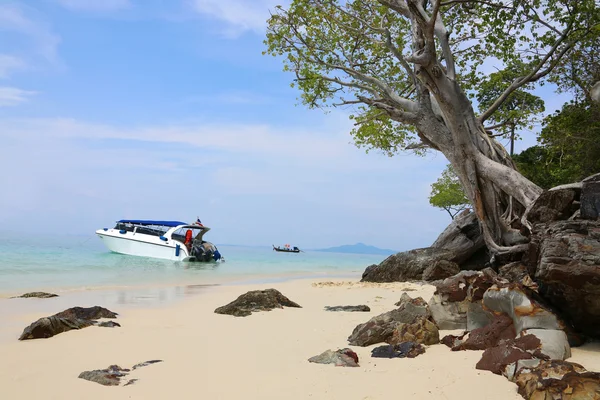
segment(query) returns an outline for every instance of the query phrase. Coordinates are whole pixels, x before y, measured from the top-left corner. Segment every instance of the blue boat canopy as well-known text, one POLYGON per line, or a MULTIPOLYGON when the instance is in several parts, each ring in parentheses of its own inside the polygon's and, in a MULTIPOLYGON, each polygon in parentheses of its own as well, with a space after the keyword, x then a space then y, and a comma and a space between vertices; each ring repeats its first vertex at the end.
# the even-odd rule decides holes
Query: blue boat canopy
POLYGON ((179 221, 167 221, 145 220, 121 220, 117 222, 120 223, 128 223, 142 225, 155 225, 171 227, 175 227, 181 225, 189 225, 188 223, 179 221))

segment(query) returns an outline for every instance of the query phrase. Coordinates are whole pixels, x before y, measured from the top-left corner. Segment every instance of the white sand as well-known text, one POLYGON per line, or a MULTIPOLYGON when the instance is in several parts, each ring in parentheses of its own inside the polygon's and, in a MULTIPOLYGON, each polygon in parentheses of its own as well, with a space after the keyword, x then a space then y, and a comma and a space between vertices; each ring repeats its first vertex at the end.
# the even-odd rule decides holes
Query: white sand
MULTIPOLYGON (((376 359, 370 357, 370 348, 352 347, 359 356, 359 369, 309 363, 307 359, 326 350, 347 347, 347 338, 356 325, 393 308, 405 288, 418 289, 407 293, 413 297, 421 296, 428 301, 434 287, 411 284, 372 284, 348 283, 315 284, 316 280, 296 280, 291 282, 240 286, 222 286, 166 307, 112 309, 121 314, 116 321, 123 325, 119 328, 92 327, 60 334, 52 338, 19 342, 16 338, 28 323, 48 313, 22 315, 23 325, 10 341, 0 342, 0 398, 5 399, 340 399, 520 399, 515 386, 503 377, 475 369, 481 351, 452 352, 444 345, 429 346, 425 354, 413 359, 376 359), (304 307, 255 313, 245 318, 214 314, 214 308, 228 303, 249 290, 271 288, 275 288, 304 307), (113 363, 128 369, 136 363, 158 358, 165 361, 132 372, 127 378, 139 378, 135 384, 127 387, 107 387, 77 378, 81 371, 106 368, 113 363), (368 304, 371 308, 371 313, 324 312, 323 306, 368 304)), ((575 349, 572 361, 579 362, 590 369, 600 369, 597 348, 575 349)), ((3 308, 12 300, 0 299, 3 308)))

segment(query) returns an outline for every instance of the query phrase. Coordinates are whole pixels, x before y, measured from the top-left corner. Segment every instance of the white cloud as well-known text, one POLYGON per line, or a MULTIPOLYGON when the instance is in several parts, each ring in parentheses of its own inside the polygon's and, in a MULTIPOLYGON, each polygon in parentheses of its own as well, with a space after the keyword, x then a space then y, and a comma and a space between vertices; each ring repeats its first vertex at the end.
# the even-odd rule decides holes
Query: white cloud
POLYGON ((13 106, 20 104, 27 101, 30 97, 36 94, 36 92, 24 90, 12 87, 0 87, 0 107, 13 106))
POLYGON ((21 59, 17 57, 5 54, 0 54, 0 79, 4 79, 8 77, 15 70, 21 69, 26 66, 25 62, 21 59))
MULTIPOLYGON (((60 43, 60 37, 53 33, 49 26, 45 22, 36 12, 33 8, 18 5, 16 4, 0 4, 0 31, 15 32, 21 34, 30 39, 33 43, 31 51, 39 56, 43 57, 46 61, 55 64, 59 63, 59 59, 57 53, 58 44, 60 43)), ((23 51, 29 51, 28 48, 23 51)))
POLYGON ((119 10, 128 8, 132 5, 129 0, 55 0, 62 6, 71 10, 77 11, 100 12, 106 12, 119 10))
POLYGON ((247 31, 252 31, 260 34, 264 33, 266 26, 266 22, 270 15, 269 11, 274 9, 275 6, 286 2, 281 0, 193 0, 193 7, 200 14, 215 18, 226 24, 228 34, 235 35, 247 31))

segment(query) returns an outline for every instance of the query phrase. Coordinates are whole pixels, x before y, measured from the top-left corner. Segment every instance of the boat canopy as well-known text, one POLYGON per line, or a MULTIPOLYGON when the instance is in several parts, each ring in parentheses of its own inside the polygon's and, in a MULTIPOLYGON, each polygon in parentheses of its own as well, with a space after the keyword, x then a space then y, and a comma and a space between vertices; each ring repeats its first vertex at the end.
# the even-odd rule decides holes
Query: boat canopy
POLYGON ((168 221, 148 220, 119 220, 118 223, 127 223, 139 225, 154 225, 170 227, 176 227, 182 225, 191 225, 187 223, 179 221, 168 221))

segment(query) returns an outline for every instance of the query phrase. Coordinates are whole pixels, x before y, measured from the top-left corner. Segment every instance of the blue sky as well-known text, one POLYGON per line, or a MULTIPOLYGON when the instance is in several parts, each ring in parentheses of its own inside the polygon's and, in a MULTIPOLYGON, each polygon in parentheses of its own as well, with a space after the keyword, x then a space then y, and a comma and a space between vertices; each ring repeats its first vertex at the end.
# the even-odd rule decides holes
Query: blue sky
MULTIPOLYGON (((75 234, 90 233, 121 218, 195 220, 197 215, 211 228, 210 239, 216 243, 262 245, 290 243, 302 247, 323 247, 360 242, 398 250, 429 246, 450 221, 446 213, 428 205, 430 187, 447 163, 442 154, 421 158, 408 154, 389 158, 376 153, 367 154, 351 145, 351 123, 342 109, 326 114, 296 105, 298 92, 289 86, 293 75, 283 73, 281 60, 262 55, 265 21, 278 0, 43 0, 15 2, 0 0, 0 157, 3 166, 0 175, 0 230, 25 230, 29 224, 75 234)), ((560 107, 565 98, 554 96, 546 106, 549 111, 560 107)), ((517 146, 518 151, 536 142, 532 134, 517 146)))

